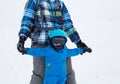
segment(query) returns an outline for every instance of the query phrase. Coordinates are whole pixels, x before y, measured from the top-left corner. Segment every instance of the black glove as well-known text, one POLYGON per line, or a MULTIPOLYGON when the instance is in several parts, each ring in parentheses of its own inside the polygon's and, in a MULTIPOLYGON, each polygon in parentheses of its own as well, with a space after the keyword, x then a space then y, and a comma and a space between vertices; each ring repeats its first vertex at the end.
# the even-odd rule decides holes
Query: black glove
POLYGON ((26 48, 25 50, 24 45, 26 38, 27 37, 21 36, 19 39, 18 43, 17 44, 17 49, 20 53, 25 54, 26 52, 26 48))
POLYGON ((92 49, 90 48, 84 43, 80 40, 77 44, 78 49, 79 48, 82 48, 83 49, 83 53, 87 52, 91 53, 92 51, 92 49))
POLYGON ((77 45, 78 49, 79 47, 82 48, 87 47, 87 45, 80 40, 81 41, 78 41, 76 45, 77 45))
POLYGON ((83 53, 87 52, 91 53, 92 51, 92 49, 87 47, 84 47, 83 49, 83 53))

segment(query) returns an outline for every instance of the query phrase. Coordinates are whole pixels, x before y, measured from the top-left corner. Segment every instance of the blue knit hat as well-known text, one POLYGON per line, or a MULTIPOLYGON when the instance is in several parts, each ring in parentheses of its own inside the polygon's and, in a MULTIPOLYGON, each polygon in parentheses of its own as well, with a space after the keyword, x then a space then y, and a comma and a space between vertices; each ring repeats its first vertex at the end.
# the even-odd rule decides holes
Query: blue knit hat
POLYGON ((49 38, 52 38, 57 36, 61 36, 67 38, 67 36, 65 32, 63 30, 59 29, 54 29, 56 30, 52 30, 49 35, 49 38))

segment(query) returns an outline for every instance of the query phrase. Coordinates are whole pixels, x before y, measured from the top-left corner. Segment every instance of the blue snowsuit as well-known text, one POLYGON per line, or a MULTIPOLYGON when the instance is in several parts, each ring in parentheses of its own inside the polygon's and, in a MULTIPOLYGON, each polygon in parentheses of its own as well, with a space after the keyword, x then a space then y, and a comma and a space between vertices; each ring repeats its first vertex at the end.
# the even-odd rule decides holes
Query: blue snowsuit
POLYGON ((26 54, 34 56, 45 56, 45 71, 44 76, 45 74, 44 79, 44 84, 65 84, 66 80, 66 76, 67 72, 66 67, 66 59, 67 57, 71 57, 82 53, 83 51, 84 50, 80 48, 70 49, 67 48, 65 46, 64 49, 57 51, 55 51, 52 47, 48 45, 47 47, 43 48, 27 48, 27 50, 26 54))

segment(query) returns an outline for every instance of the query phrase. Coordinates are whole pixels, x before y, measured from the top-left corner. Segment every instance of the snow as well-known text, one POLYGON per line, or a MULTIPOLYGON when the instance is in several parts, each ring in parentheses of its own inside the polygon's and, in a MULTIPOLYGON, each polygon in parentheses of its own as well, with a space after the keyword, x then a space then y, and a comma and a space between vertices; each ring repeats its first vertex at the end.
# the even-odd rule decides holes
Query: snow
MULTIPOLYGON (((75 27, 79 33, 81 37, 82 40, 89 46, 94 50, 91 54, 87 53, 84 54, 84 55, 72 58, 73 67, 75 71, 76 75, 77 84, 120 84, 120 52, 119 54, 120 46, 120 37, 119 39, 120 31, 120 4, 119 6, 120 1, 118 0, 75 0, 77 1, 72 0, 68 1, 69 0, 64 0, 65 3, 69 11, 75 27)), ((16 45, 18 41, 18 34, 22 17, 24 10, 24 6, 27 0, 23 0, 17 1, 18 0, 6 1, 5 0, 0 2, 0 11, 1 9, 0 16, 0 27, 1 25, 0 34, 0 49, 1 53, 0 66, 0 83, 3 84, 29 84, 31 77, 33 67, 32 62, 32 56, 22 55, 16 50, 16 45)), ((76 47, 74 44, 69 41, 67 43, 70 49, 76 47)), ((30 39, 28 39, 25 45, 26 47, 30 47, 30 39)))

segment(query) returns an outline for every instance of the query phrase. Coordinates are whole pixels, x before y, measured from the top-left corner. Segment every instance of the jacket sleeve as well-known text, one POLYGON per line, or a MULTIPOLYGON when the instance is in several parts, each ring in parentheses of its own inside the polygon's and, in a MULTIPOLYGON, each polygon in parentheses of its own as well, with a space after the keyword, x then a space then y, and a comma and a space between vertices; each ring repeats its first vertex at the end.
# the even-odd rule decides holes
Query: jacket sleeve
POLYGON ((19 32, 19 36, 23 36, 28 37, 30 34, 30 32, 34 22, 35 10, 35 4, 36 4, 35 0, 28 0, 28 1, 25 6, 24 13, 21 23, 21 28, 19 32))
POLYGON ((63 4, 62 8, 63 12, 63 17, 64 25, 64 29, 67 35, 70 39, 70 40, 76 44, 80 39, 80 37, 78 33, 74 27, 71 19, 68 11, 64 3, 63 4))
POLYGON ((46 48, 27 48, 26 51, 27 49, 26 54, 28 55, 37 56, 38 57, 42 57, 46 56, 46 48))
POLYGON ((66 52, 66 57, 71 57, 76 56, 83 53, 83 49, 79 48, 75 48, 73 49, 67 49, 66 52))

